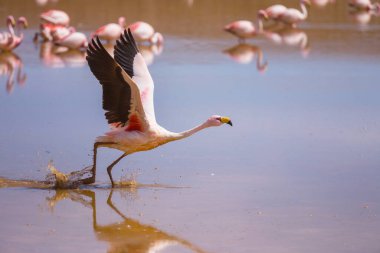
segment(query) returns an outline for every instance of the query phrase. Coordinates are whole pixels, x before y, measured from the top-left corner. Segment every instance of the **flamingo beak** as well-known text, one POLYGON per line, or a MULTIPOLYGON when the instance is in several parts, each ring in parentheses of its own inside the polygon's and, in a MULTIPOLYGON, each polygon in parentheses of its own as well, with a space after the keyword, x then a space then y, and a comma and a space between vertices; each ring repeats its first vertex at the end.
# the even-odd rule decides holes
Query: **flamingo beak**
POLYGON ((229 117, 221 117, 220 120, 221 122, 227 124, 231 126, 233 126, 232 122, 229 117))

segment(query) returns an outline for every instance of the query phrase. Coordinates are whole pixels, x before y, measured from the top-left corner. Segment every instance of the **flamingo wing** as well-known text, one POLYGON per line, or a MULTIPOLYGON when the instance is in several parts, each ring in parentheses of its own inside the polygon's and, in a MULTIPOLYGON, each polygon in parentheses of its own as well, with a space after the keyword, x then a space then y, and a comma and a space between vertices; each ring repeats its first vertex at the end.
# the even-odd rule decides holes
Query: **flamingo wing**
POLYGON ((118 63, 137 85, 139 90, 143 108, 145 113, 146 118, 149 124, 156 124, 153 99, 154 89, 154 83, 150 74, 147 66, 145 61, 138 48, 135 41, 130 29, 127 30, 129 31, 125 30, 121 35, 119 41, 118 39, 115 46, 114 55, 115 61, 118 63))
POLYGON ((93 38, 87 50, 87 61, 92 72, 99 81, 103 88, 103 108, 106 112, 105 115, 109 124, 114 127, 123 127, 127 125, 127 130, 133 130, 144 131, 147 127, 147 123, 145 119, 145 114, 141 102, 139 90, 136 84, 117 62, 112 58, 101 43, 98 37, 93 38))

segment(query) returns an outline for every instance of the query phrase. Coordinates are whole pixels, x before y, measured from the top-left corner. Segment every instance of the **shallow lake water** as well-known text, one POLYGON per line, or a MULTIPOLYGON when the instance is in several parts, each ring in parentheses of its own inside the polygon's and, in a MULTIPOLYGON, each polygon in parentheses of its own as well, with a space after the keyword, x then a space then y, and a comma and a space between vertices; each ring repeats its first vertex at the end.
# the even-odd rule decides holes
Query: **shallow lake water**
MULTIPOLYGON (((0 252, 229 252, 237 253, 260 252, 380 252, 380 212, 380 17, 366 13, 351 13, 345 1, 312 1, 309 19, 294 30, 284 30, 248 40, 240 46, 236 38, 222 31, 223 25, 238 19, 256 20, 256 11, 277 2, 235 0, 145 1, 42 1, 0 0, 0 13, 4 20, 8 14, 27 17, 31 26, 25 33, 24 43, 11 54, 0 54, 0 226, 0 252), (112 189, 105 168, 120 155, 119 151, 101 148, 98 152, 98 170, 95 184, 72 190, 39 189, 7 180, 44 180, 50 162, 64 173, 82 169, 92 164, 92 151, 95 138, 108 130, 101 104, 101 87, 88 68, 83 52, 55 53, 50 43, 33 43, 32 38, 38 27, 40 13, 51 8, 62 9, 69 13, 72 25, 88 35, 102 24, 116 21, 119 16, 126 16, 127 22, 146 20, 165 36, 164 48, 141 48, 155 83, 155 109, 158 122, 168 130, 179 131, 193 127, 214 114, 230 116, 234 125, 205 130, 185 140, 174 142, 156 149, 127 156, 112 172, 117 180, 134 177, 138 186, 112 189)), ((298 8, 298 1, 284 0, 284 4, 298 8)))

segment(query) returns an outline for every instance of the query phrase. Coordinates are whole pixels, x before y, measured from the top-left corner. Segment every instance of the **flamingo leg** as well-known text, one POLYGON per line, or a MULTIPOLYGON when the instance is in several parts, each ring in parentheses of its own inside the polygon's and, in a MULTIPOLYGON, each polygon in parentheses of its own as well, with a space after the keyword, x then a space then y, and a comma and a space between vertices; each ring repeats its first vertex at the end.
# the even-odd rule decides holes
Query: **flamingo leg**
POLYGON ((91 169, 91 173, 92 173, 91 177, 84 179, 81 180, 81 183, 86 184, 91 184, 95 182, 96 172, 97 153, 97 149, 102 145, 107 144, 114 144, 111 142, 95 142, 93 152, 94 150, 93 157, 93 165, 91 169))
POLYGON ((125 153, 122 155, 111 164, 107 167, 107 171, 111 181, 111 182, 113 188, 115 184, 114 183, 111 172, 114 166, 123 158, 128 154, 125 153))

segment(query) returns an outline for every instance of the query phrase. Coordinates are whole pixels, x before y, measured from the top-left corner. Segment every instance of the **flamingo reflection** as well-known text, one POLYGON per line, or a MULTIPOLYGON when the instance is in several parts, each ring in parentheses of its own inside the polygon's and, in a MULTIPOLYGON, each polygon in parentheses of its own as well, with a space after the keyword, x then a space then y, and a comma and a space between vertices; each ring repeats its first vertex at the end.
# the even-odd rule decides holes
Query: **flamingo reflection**
POLYGON ((310 46, 308 39, 307 33, 302 30, 294 28, 286 28, 276 31, 266 31, 264 34, 267 39, 278 45, 285 45, 295 47, 299 47, 301 52, 302 56, 306 58, 309 54, 311 49, 310 46))
POLYGON ((12 52, 3 52, 1 53, 0 54, 0 76, 6 76, 7 78, 6 85, 6 89, 9 94, 13 92, 14 88, 15 78, 17 83, 22 87, 25 83, 27 78, 25 73, 23 73, 23 63, 21 58, 16 54, 12 52))
POLYGON ((191 251, 192 252, 203 253, 204 251, 187 240, 169 234, 151 225, 142 224, 137 220, 128 217, 121 212, 112 201, 113 190, 111 190, 107 200, 107 204, 122 220, 121 222, 117 222, 106 225, 101 225, 97 222, 96 203, 96 194, 94 191, 86 189, 80 189, 76 190, 64 190, 56 191, 54 196, 48 199, 48 204, 53 209, 56 203, 64 199, 69 199, 92 209, 92 221, 93 229, 98 240, 107 242, 109 246, 107 252, 127 252, 142 253, 155 252, 158 250, 162 250, 171 246, 178 246, 191 251))
POLYGON ((81 67, 86 65, 85 52, 78 50, 71 50, 66 48, 55 46, 53 42, 49 41, 41 42, 40 49, 40 58, 45 66, 53 68, 72 67, 81 67))
POLYGON ((230 58, 238 63, 243 64, 247 64, 251 63, 256 57, 256 66, 257 70, 261 73, 264 73, 267 69, 268 62, 263 62, 263 53, 260 47, 251 44, 241 43, 243 44, 238 44, 230 48, 224 50, 223 53, 224 53, 230 57, 230 58))
POLYGON ((351 17, 354 22, 360 25, 366 25, 370 23, 372 16, 380 16, 380 11, 368 10, 351 9, 349 12, 349 13, 351 17))

